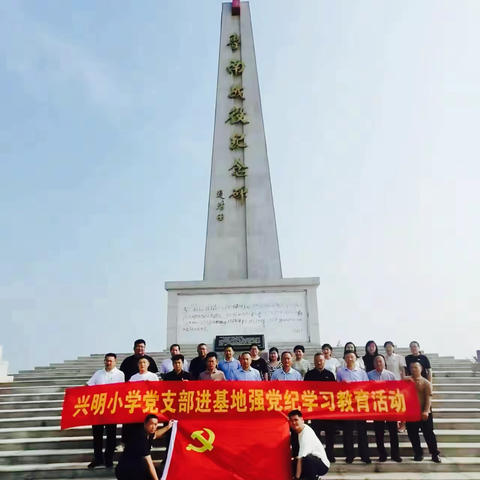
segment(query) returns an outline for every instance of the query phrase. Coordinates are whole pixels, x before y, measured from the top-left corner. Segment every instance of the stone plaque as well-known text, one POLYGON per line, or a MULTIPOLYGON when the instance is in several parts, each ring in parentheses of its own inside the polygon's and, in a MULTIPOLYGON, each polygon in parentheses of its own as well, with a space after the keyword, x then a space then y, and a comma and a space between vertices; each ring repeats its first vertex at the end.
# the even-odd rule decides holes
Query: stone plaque
POLYGON ((293 292, 268 292, 178 295, 177 314, 177 338, 179 344, 195 344, 201 342, 211 343, 217 335, 250 335, 254 332, 265 335, 269 345, 274 346, 274 342, 285 342, 300 343, 309 341, 308 320, 305 291, 295 291, 293 292))
POLYGON ((214 350, 217 351, 222 351, 226 345, 230 344, 237 353, 241 353, 239 352, 249 350, 252 343, 258 344, 260 350, 265 350, 265 339, 264 335, 258 335, 252 334, 250 335, 217 335, 215 339, 214 350))

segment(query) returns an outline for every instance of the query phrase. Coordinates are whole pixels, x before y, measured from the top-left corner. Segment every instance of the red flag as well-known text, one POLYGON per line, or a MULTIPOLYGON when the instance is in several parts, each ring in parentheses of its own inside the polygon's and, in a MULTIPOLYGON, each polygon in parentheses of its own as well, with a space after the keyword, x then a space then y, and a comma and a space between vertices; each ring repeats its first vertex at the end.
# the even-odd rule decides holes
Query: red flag
POLYGON ((241 421, 235 420, 218 420, 204 421, 184 420, 175 422, 172 432, 170 447, 162 480, 226 480, 250 480, 255 477, 264 480, 291 480, 290 439, 288 422, 284 417, 278 419, 241 421))

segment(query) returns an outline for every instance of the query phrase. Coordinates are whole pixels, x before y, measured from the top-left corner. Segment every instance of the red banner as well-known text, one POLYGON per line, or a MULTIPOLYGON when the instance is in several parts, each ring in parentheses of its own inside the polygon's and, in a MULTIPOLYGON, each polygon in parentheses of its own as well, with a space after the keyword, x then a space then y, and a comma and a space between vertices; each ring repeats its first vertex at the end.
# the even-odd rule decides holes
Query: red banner
POLYGON ((221 416, 240 420, 281 417, 294 409, 300 409, 306 419, 321 418, 346 420, 351 419, 370 419, 398 421, 420 421, 420 408, 414 384, 406 381, 337 383, 333 382, 298 382, 288 381, 266 382, 207 381, 183 382, 151 382, 145 381, 93 386, 77 387, 66 389, 63 407, 61 425, 62 429, 78 426, 117 423, 141 423, 147 414, 153 413, 163 420, 171 419, 182 420, 197 418, 218 420, 221 416))
POLYGON ((257 478, 264 480, 292 480, 289 425, 286 419, 262 419, 261 434, 255 434, 255 429, 259 425, 252 420, 241 422, 234 420, 192 420, 175 422, 172 432, 172 436, 162 480, 173 480, 198 479, 221 480, 227 479, 238 480, 257 478))

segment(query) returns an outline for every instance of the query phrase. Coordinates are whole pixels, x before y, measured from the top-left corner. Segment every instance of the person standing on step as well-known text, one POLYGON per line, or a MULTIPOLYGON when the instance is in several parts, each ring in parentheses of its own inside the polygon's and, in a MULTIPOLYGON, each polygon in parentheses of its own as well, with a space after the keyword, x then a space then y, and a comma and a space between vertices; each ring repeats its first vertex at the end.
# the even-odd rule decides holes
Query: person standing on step
MULTIPOLYGON (((393 421, 374 421, 374 425, 376 442, 379 455, 379 462, 386 462, 387 458, 387 454, 384 442, 385 428, 388 428, 391 450, 391 457, 393 461, 402 462, 402 458, 400 457, 398 431, 397 426, 397 422, 393 421)), ((375 370, 368 373, 368 378, 372 381, 395 381, 396 379, 393 373, 385 369, 385 358, 381 355, 376 355, 374 362, 375 370)))
POLYGON ((139 372, 131 377, 129 381, 131 382, 146 381, 157 381, 159 380, 157 375, 149 370, 149 361, 146 357, 138 359, 138 366, 139 372))
POLYGON ((296 370, 292 368, 292 353, 286 351, 281 354, 282 368, 274 371, 272 375, 272 381, 280 380, 281 381, 303 381, 301 374, 296 370))
POLYGON ((361 369, 365 370, 365 366, 362 358, 357 356, 358 355, 355 344, 352 342, 347 342, 344 347, 344 350, 343 357, 340 362, 341 363, 341 367, 345 367, 346 365, 345 359, 345 355, 352 352, 355 353, 357 359, 355 363, 355 366, 361 369))
MULTIPOLYGON (((317 420, 311 420, 312 428, 320 439, 321 431, 325 431, 326 451, 328 459, 331 463, 336 463, 334 452, 335 426, 335 420, 317 420)), ((319 381, 326 382, 324 381, 335 382, 336 378, 334 374, 329 370, 326 369, 326 361, 323 353, 316 353, 314 357, 314 362, 315 368, 307 372, 304 379, 306 381, 319 381)))
MULTIPOLYGON (((343 424, 343 440, 344 452, 346 456, 346 463, 352 464, 355 457, 354 446, 354 430, 357 429, 358 446, 359 454, 362 461, 367 464, 371 464, 369 452, 366 421, 362 420, 346 420, 342 422, 343 424)), ((344 357, 346 366, 341 368, 337 372, 337 381, 350 383, 355 382, 369 381, 367 374, 363 369, 356 365, 357 356, 355 352, 351 351, 346 353, 344 357)))
POLYGON ((322 351, 324 355, 325 361, 325 368, 330 371, 336 376, 337 369, 341 367, 341 364, 339 360, 333 357, 333 349, 331 345, 326 343, 326 344, 322 345, 322 351))
POLYGON ((412 364, 417 362, 422 365, 422 376, 432 384, 433 376, 431 365, 427 356, 423 355, 420 351, 420 344, 416 341, 412 341, 410 344, 410 348, 411 354, 405 357, 406 367, 406 374, 409 376, 413 374, 410 370, 412 364))
POLYGON ((266 361, 260 356, 260 352, 258 344, 253 343, 250 348, 250 352, 252 360, 251 367, 258 370, 262 379, 268 381, 268 369, 266 361))
POLYGON ((308 360, 304 359, 305 349, 303 345, 296 345, 294 348, 295 359, 292 364, 292 368, 296 370, 301 374, 302 378, 304 378, 306 373, 310 370, 311 366, 308 360))
POLYGON ((160 477, 154 465, 150 452, 153 440, 161 437, 172 428, 174 421, 170 420, 166 426, 157 430, 159 421, 157 416, 153 414, 149 414, 142 425, 142 428, 136 429, 132 436, 132 439, 126 446, 115 469, 115 475, 118 480, 159 480, 160 477))
POLYGON ((192 380, 198 380, 201 373, 205 371, 206 367, 206 361, 208 350, 208 346, 204 343, 200 343, 197 347, 198 356, 191 360, 189 368, 189 371, 192 376, 192 380))
POLYGON ((234 372, 237 370, 242 368, 240 362, 234 356, 234 350, 231 344, 227 344, 224 348, 224 359, 219 362, 218 367, 219 370, 223 371, 227 380, 234 380, 234 372))
POLYGON ((125 374, 125 381, 129 381, 132 376, 139 372, 138 366, 138 362, 140 358, 146 358, 149 362, 149 371, 153 373, 158 373, 158 368, 153 358, 145 354, 146 344, 144 339, 139 339, 134 342, 134 354, 124 359, 119 369, 125 374))
POLYGON ((240 381, 261 381, 262 379, 258 370, 251 367, 252 361, 251 354, 248 352, 243 352, 240 357, 241 368, 238 369, 233 372, 233 380, 240 381))
POLYGON ((269 362, 267 362, 268 373, 268 377, 270 381, 275 370, 283 368, 282 367, 282 366, 278 349, 276 347, 272 347, 269 351, 269 362))
MULTIPOLYGON (((170 351, 171 357, 164 360, 161 365, 161 370, 162 376, 167 373, 171 372, 173 369, 173 363, 172 359, 174 355, 179 355, 181 354, 181 350, 179 345, 177 344, 172 344, 170 347, 170 351)), ((186 359, 184 360, 183 369, 184 371, 189 372, 189 363, 186 359)))
POLYGON ((379 354, 377 345, 376 344, 373 340, 369 340, 371 341, 368 341, 365 347, 365 354, 362 358, 365 366, 365 369, 367 373, 374 370, 375 369, 374 362, 375 357, 379 354))
POLYGON ((192 380, 191 373, 184 371, 183 367, 184 365, 184 356, 180 354, 172 356, 172 360, 173 370, 164 375, 164 381, 187 381, 192 380))
POLYGON ((206 370, 200 374, 199 380, 222 381, 226 381, 225 373, 217 368, 217 355, 214 351, 207 354, 206 366, 206 370))
MULTIPOLYGON (((88 466, 88 468, 94 468, 98 466, 104 465, 108 468, 113 467, 113 456, 116 446, 116 434, 117 424, 110 424, 108 425, 92 425, 94 456, 94 460, 88 466), (103 454, 103 433, 105 428, 106 434, 106 443, 105 454, 103 454)), ((117 383, 122 383, 126 380, 123 372, 116 368, 116 354, 112 353, 107 353, 104 358, 104 362, 105 368, 96 372, 87 382, 87 386, 101 385, 117 383)))
POLYGON ((412 376, 406 378, 415 383, 417 394, 419 399, 421 415, 421 420, 416 422, 406 422, 408 435, 414 451, 414 461, 423 461, 423 450, 420 443, 419 430, 421 429, 430 453, 432 457, 432 461, 436 463, 441 463, 436 438, 434 431, 433 418, 431 409, 432 389, 431 383, 422 376, 423 368, 421 362, 413 362, 410 367, 412 376))
POLYGON ((298 436, 298 452, 292 452, 295 456, 292 462, 292 468, 294 480, 298 480, 301 478, 307 480, 320 480, 320 477, 327 474, 331 466, 321 442, 311 427, 305 424, 301 411, 297 410, 293 410, 288 414, 290 427, 298 436))
POLYGON ((394 352, 394 345, 392 341, 388 341, 384 343, 384 348, 386 353, 385 357, 386 369, 392 372, 395 376, 396 380, 400 380, 404 379, 405 375, 405 369, 406 365, 405 358, 401 355, 394 352))

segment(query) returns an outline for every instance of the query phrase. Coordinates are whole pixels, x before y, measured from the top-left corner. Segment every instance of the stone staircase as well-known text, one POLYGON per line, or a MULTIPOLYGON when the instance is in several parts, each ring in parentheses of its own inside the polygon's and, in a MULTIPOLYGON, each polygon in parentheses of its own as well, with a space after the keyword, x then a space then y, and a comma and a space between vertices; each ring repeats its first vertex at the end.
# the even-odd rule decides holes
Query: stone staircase
MULTIPOLYGON (((105 478, 114 479, 113 471, 100 468, 91 471, 86 468, 92 458, 92 439, 90 426, 61 431, 59 425, 65 387, 84 385, 96 370, 103 368, 103 353, 37 368, 32 371, 21 371, 12 383, 0 384, 0 480, 37 479, 105 478)), ((340 435, 336 439, 336 449, 337 463, 333 465, 326 478, 333 480, 338 479, 360 480, 367 479, 388 480, 415 479, 433 479, 452 480, 461 479, 480 480, 480 375, 475 377, 470 360, 456 360, 452 357, 440 357, 436 354, 427 353, 434 371, 434 394, 433 403, 435 427, 440 450, 442 454, 442 463, 438 465, 430 461, 427 454, 423 462, 413 462, 411 445, 406 434, 400 434, 400 446, 403 463, 399 464, 389 461, 383 464, 376 462, 377 454, 373 431, 368 433, 373 463, 367 466, 357 459, 352 465, 345 464, 341 445, 342 439, 340 435)), ((151 452, 156 463, 162 461, 165 456, 165 447, 159 442, 151 452)), ((305 357, 311 361, 318 347, 308 345, 305 357)), ((193 347, 187 347, 182 350, 188 360, 197 355, 193 347)), ((168 351, 150 354, 159 363, 168 356, 168 351)), ((279 350, 290 350, 293 345, 278 345, 279 350)), ((342 349, 335 348, 334 356, 341 358, 342 349)), ((408 355, 408 349, 396 349, 399 354, 408 355)), ((124 358, 130 354, 119 354, 118 365, 124 358)), ((120 439, 120 427, 116 433, 120 439)))

